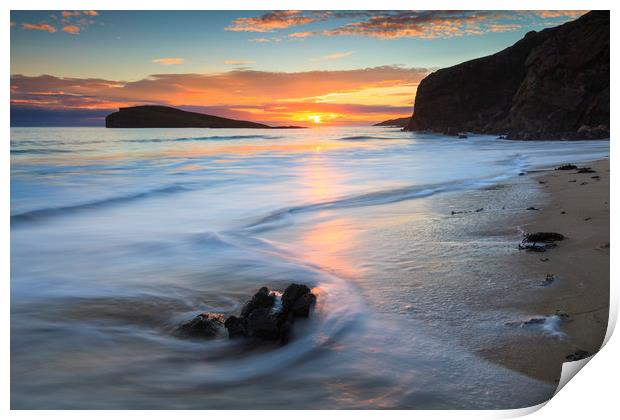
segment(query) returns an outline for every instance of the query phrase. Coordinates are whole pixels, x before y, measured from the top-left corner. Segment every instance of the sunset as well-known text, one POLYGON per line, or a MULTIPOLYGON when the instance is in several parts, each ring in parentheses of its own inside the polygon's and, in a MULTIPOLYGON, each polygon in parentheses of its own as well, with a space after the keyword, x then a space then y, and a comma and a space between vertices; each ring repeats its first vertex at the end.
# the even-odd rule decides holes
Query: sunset
MULTIPOLYGON (((10 73, 8 122, 10 163, 7 278, 10 409, 36 415, 84 416, 83 410, 114 410, 122 416, 193 416, 188 410, 218 410, 214 416, 248 415, 261 418, 323 415, 327 409, 355 417, 384 409, 397 418, 411 418, 410 410, 449 410, 456 415, 494 409, 498 416, 520 416, 544 407, 589 360, 607 356, 609 335, 613 325, 611 235, 611 12, 607 10, 556 10, 545 0, 535 4, 546 10, 524 10, 526 2, 512 10, 297 10, 289 0, 290 10, 190 10, 211 5, 204 1, 183 10, 106 10, 78 0, 84 9, 10 10, 10 73)), ((595 385, 572 383, 580 397, 595 385)))
POLYGON ((337 11, 287 11, 265 12, 225 11, 173 12, 139 11, 97 11, 15 12, 11 14, 11 101, 13 125, 103 125, 103 116, 117 108, 146 104, 167 105, 224 117, 276 124, 307 123, 326 125, 366 125, 411 114, 417 86, 421 79, 434 70, 500 50, 512 44, 528 32, 560 24, 582 15, 582 11, 395 11, 391 12, 337 11))

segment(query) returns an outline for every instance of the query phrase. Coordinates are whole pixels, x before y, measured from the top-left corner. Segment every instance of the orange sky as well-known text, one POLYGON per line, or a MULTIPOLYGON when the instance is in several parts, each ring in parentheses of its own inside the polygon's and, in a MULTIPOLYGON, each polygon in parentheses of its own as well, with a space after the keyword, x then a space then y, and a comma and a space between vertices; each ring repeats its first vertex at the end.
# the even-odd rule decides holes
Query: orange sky
POLYGON ((141 104, 162 104, 230 117, 275 123, 293 122, 343 124, 378 121, 410 114, 417 85, 429 70, 389 66, 353 70, 333 71, 316 71, 283 73, 248 70, 236 70, 222 73, 204 74, 158 74, 133 82, 97 79, 63 78, 46 75, 32 76, 13 75, 11 79, 11 105, 16 106, 41 107, 47 109, 110 109, 141 104))

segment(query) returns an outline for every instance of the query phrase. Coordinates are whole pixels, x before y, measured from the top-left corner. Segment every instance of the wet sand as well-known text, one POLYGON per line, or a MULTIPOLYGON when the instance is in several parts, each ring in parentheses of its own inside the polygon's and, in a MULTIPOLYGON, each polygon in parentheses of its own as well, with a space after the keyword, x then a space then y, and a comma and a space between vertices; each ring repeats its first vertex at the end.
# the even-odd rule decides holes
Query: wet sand
MULTIPOLYGON (((535 378, 552 383, 558 382, 562 363, 568 361, 567 357, 576 352, 594 353, 600 349, 606 332, 609 307, 610 258, 609 159, 578 165, 590 167, 597 173, 579 173, 575 170, 552 170, 529 173, 539 185, 547 197, 546 204, 536 206, 540 210, 530 210, 526 216, 516 222, 524 232, 557 232, 566 236, 565 240, 557 242, 558 246, 543 252, 522 251, 511 256, 513 266, 521 277, 541 281, 541 287, 522 289, 515 287, 513 299, 508 304, 511 310, 533 316, 541 316, 562 313, 569 315, 560 322, 560 329, 566 336, 562 339, 545 339, 533 334, 521 334, 508 338, 504 337, 479 352, 484 357, 535 378), (554 282, 544 285, 547 274, 554 275, 554 282)), ((505 222, 515 224, 514 218, 505 222)), ((529 207, 537 203, 523 203, 529 207)))

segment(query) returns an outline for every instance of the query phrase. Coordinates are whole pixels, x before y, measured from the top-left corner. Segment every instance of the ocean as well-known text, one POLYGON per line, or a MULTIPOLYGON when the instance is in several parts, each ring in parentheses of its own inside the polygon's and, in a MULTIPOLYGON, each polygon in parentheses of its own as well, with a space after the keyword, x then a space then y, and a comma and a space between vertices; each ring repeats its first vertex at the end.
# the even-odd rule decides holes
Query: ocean
POLYGON ((486 342, 508 331, 507 322, 526 316, 490 303, 496 295, 509 295, 516 273, 499 272, 492 262, 518 252, 519 226, 497 222, 509 214, 522 214, 530 203, 544 203, 545 195, 524 171, 609 157, 609 141, 535 142, 499 140, 490 135, 459 139, 382 127, 322 127, 301 130, 199 129, 11 128, 11 408, 293 409, 332 408, 519 408, 550 399, 555 387, 490 362, 479 355, 486 342), (245 301, 262 286, 281 291, 292 282, 309 284, 319 296, 312 318, 296 324, 293 338, 288 345, 246 349, 235 339, 189 340, 172 335, 175 326, 203 311, 237 314, 245 301))

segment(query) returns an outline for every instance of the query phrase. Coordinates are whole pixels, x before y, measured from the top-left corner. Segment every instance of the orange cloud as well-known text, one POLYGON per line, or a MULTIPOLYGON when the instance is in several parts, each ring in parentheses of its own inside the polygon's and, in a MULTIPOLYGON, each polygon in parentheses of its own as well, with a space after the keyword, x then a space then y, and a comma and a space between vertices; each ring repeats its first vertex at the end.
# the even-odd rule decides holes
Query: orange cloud
POLYGON ((555 18, 560 17, 577 18, 588 12, 587 11, 571 10, 544 10, 542 11, 534 11, 535 14, 543 18, 555 18))
POLYGON ((68 25, 63 27, 63 31, 72 34, 77 34, 79 33, 81 28, 78 26, 72 25, 68 25))
POLYGON ((311 61, 329 61, 336 60, 347 57, 352 55, 353 54, 352 50, 347 52, 342 52, 331 54, 316 58, 311 59, 311 61))
POLYGON ((162 57, 164 58, 159 58, 151 60, 152 63, 163 65, 179 65, 184 63, 184 59, 183 58, 175 57, 162 57))
POLYGON ((55 27, 51 25, 42 23, 38 24, 25 23, 21 23, 21 28, 27 30, 35 30, 46 31, 52 33, 53 33, 57 31, 55 27))
POLYGON ((82 14, 89 16, 98 16, 98 12, 93 10, 86 10, 81 12, 84 13, 82 14))
POLYGON ((288 35, 289 37, 296 38, 305 38, 313 35, 315 33, 311 32, 295 32, 297 33, 292 33, 288 35))
POLYGON ((225 28, 226 30, 233 31, 264 32, 269 32, 278 29, 283 29, 293 26, 304 25, 316 21, 317 18, 310 16, 301 15, 299 11, 276 11, 255 17, 245 18, 238 18, 233 21, 231 25, 225 28))
POLYGON ((256 61, 248 60, 237 60, 231 59, 233 60, 224 60, 223 63, 227 65, 241 65, 254 64, 255 62, 256 61))
POLYGON ((61 16, 67 18, 65 17, 78 16, 82 13, 79 11, 62 11, 61 14, 61 16))

